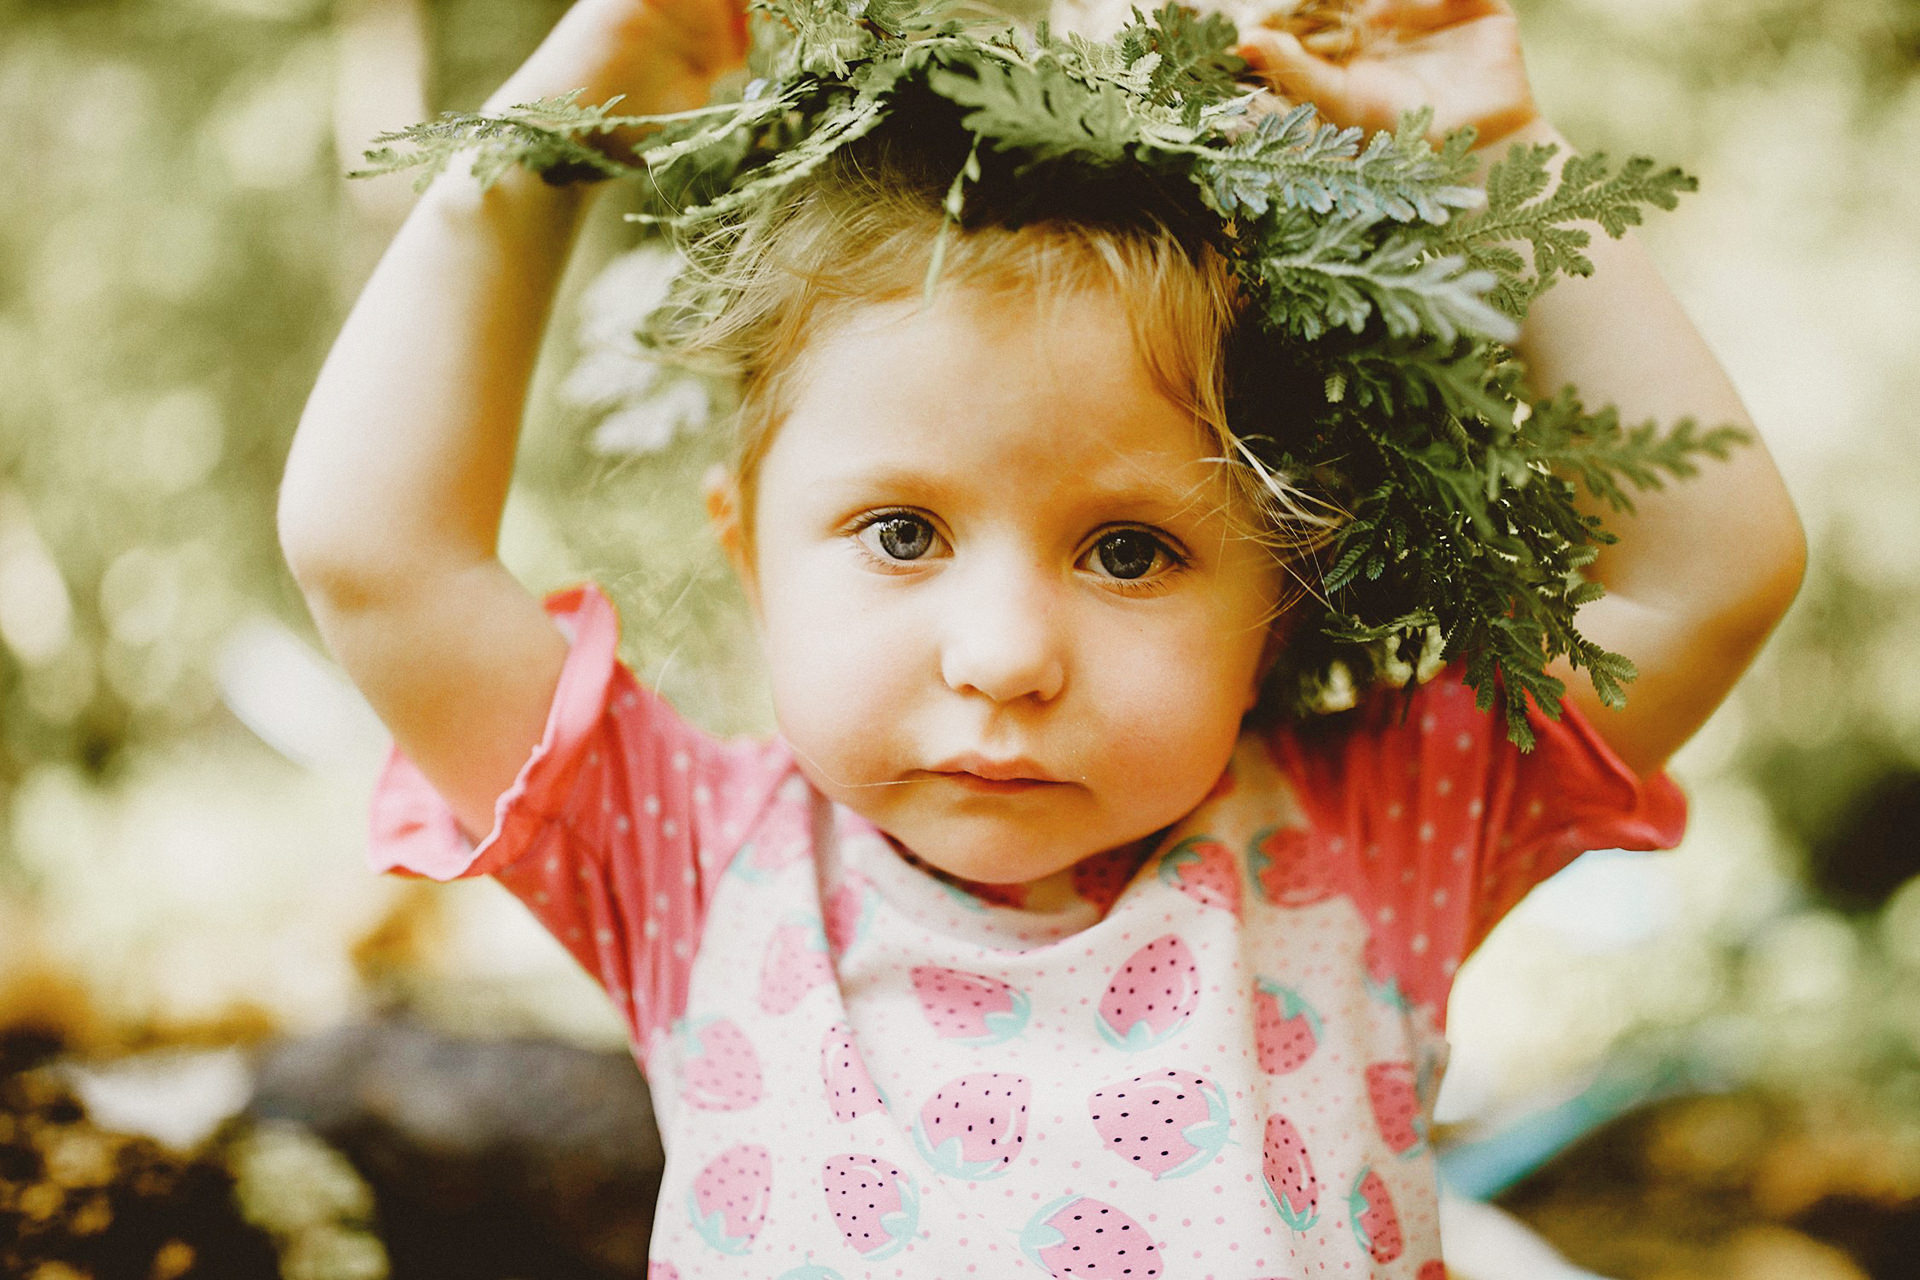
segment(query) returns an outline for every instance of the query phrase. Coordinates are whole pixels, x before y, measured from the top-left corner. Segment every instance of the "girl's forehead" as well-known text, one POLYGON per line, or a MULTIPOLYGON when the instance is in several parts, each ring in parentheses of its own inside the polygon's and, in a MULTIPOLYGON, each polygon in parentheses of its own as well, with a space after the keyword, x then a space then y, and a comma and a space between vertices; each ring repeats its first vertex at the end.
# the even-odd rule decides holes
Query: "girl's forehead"
POLYGON ((864 299, 845 299, 819 310, 808 350, 832 346, 840 342, 882 339, 905 342, 966 337, 975 345, 993 346, 1013 342, 1014 332, 1025 338, 1037 330, 1053 335, 1057 347, 1091 329, 1090 337, 1109 339, 1130 335, 1128 318, 1138 301, 1113 285, 1052 283, 993 273, 940 282, 930 296, 922 291, 864 299))
POLYGON ((916 297, 847 307, 824 319, 796 363, 792 408, 807 409, 822 401, 883 405, 894 412, 944 416, 987 407, 1012 408, 1041 398, 1061 404, 1079 401, 1108 410, 1139 400, 1167 401, 1139 347, 1127 302, 1111 290, 1080 290, 1044 297, 1027 288, 985 288, 963 284, 941 289, 930 302, 916 297))
POLYGON ((1125 302, 1108 291, 1085 290, 1041 300, 1024 291, 961 288, 940 291, 930 306, 916 299, 851 308, 822 327, 795 368, 795 385, 773 450, 832 451, 846 468, 898 469, 924 464, 1027 466, 1052 472, 1065 462, 1109 476, 1137 470, 1147 479, 1209 459, 1218 449, 1191 410, 1166 396, 1142 356, 1125 302))

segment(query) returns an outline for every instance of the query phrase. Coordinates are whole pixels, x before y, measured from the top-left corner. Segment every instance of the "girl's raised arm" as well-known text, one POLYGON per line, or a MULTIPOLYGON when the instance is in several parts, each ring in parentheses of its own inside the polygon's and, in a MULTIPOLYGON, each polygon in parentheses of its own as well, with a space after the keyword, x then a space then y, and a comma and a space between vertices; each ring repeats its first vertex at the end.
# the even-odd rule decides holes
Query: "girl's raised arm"
MULTIPOLYGON (((1593 277, 1563 280, 1533 302, 1516 346, 1535 390, 1546 395, 1573 384, 1588 407, 1616 406, 1624 423, 1696 419, 1702 427, 1737 424, 1754 438, 1724 461, 1706 461, 1692 479, 1633 495, 1634 512, 1621 514, 1590 498, 1583 506, 1620 537, 1585 572, 1606 587, 1607 595, 1580 610, 1578 625, 1589 640, 1631 658, 1639 671, 1620 710, 1604 706, 1584 676, 1560 664, 1553 668, 1588 721, 1627 763, 1644 774, 1662 765, 1713 713, 1752 661, 1799 591, 1807 556, 1804 531, 1779 471, 1724 370, 1660 277, 1643 245, 1632 235, 1613 241, 1596 229, 1587 253, 1596 267, 1593 277)), ((1556 144, 1564 157, 1571 148, 1541 122, 1517 134, 1514 141, 1556 144)))
MULTIPOLYGON (((324 639, 406 752, 444 795, 469 833, 484 834, 492 826, 494 805, 538 741, 567 648, 537 602, 500 564, 495 549, 529 380, 552 297, 587 199, 579 187, 555 188, 518 169, 485 192, 457 165, 434 181, 404 224, 348 318, 304 411, 283 479, 278 518, 283 549, 324 639)), ((488 105, 497 108, 584 88, 588 103, 626 94, 621 110, 644 115, 702 104, 714 79, 743 56, 746 32, 737 0, 580 0, 488 105)))
MULTIPOLYGON (((1797 593, 1806 558, 1804 534, 1779 472, 1755 432, 1755 442, 1723 462, 1708 461, 1693 479, 1635 496, 1632 516, 1588 503, 1618 537, 1586 571, 1607 588, 1607 596, 1581 609, 1577 625, 1590 640, 1635 662, 1638 672, 1623 709, 1606 708, 1585 676, 1560 663, 1550 669, 1567 684, 1568 697, 1627 764, 1643 774, 1662 766, 1724 699, 1797 593)), ((1363 40, 1358 55, 1340 65, 1316 56, 1289 35, 1255 29, 1240 52, 1283 91, 1312 101, 1339 124, 1389 128, 1409 109, 1432 106, 1434 134, 1473 124, 1490 162, 1518 143, 1555 143, 1563 161, 1571 149, 1536 111, 1521 54, 1516 20, 1506 0, 1374 0, 1361 7, 1363 40)), ((1533 302, 1516 346, 1535 392, 1546 396, 1571 383, 1591 410, 1614 404, 1625 422, 1695 420, 1703 426, 1754 426, 1722 369, 1635 239, 1611 240, 1596 226, 1587 252, 1597 269, 1593 278, 1564 280, 1533 302)))

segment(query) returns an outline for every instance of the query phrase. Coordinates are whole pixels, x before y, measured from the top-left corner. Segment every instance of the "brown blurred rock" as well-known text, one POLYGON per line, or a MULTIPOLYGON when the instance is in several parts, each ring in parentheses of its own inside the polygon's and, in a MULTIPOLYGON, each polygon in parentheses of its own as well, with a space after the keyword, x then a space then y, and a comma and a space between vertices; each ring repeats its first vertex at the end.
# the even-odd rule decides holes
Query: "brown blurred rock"
POLYGON ((1572 1263, 1617 1280, 1920 1280, 1920 1201, 1909 1181, 1915 1158, 1904 1133, 1873 1123, 1870 1113, 1755 1092, 1670 1098, 1642 1108, 1596 1130, 1499 1198, 1500 1205, 1535 1229, 1572 1263))
POLYGON ((269 1048, 261 1061, 253 1115, 299 1121, 348 1156, 373 1189, 395 1280, 625 1280, 644 1276, 655 1196, 664 1159, 644 1082, 630 1056, 529 1039, 463 1040, 398 1020, 357 1025, 269 1048))
POLYGON ((1802 1233, 1773 1224, 1745 1228, 1729 1240, 1725 1249, 1728 1280, 1867 1280, 1866 1274, 1843 1250, 1814 1240, 1802 1233))

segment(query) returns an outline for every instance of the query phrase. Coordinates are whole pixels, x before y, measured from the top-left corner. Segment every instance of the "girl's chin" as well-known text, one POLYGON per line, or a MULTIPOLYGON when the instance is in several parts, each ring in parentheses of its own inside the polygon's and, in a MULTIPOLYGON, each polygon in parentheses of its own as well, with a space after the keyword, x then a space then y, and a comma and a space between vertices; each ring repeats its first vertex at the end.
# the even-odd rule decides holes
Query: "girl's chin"
POLYGON ((1036 858, 1030 849, 1017 853, 939 848, 922 851, 895 838, 893 842, 910 860, 953 879, 989 886, 1012 886, 1040 880, 1075 865, 1082 857, 1076 853, 1067 853, 1054 857, 1036 858))
POLYGON ((1085 863, 1102 863, 1108 867, 1102 878, 1121 863, 1134 870, 1151 851, 1159 832, 1113 847, 1092 851, 1066 850, 1049 857, 1037 858, 1030 847, 1015 851, 933 848, 929 857, 896 838, 888 837, 909 861, 946 878, 986 887, 1012 887, 1041 881, 1085 863))

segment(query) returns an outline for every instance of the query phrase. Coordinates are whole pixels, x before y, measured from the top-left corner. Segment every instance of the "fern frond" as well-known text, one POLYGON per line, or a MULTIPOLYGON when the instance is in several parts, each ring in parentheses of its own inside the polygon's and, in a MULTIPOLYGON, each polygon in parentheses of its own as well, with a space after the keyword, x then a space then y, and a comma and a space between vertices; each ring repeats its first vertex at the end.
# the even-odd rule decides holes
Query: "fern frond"
POLYGON ((580 139, 606 133, 635 119, 613 115, 611 109, 619 100, 589 107, 578 106, 579 90, 565 96, 516 106, 497 116, 454 112, 444 113, 434 120, 377 136, 364 155, 366 165, 347 176, 359 178, 416 170, 416 187, 422 189, 457 157, 472 154, 472 174, 487 188, 515 165, 537 173, 563 167, 584 169, 610 178, 639 171, 637 165, 622 162, 580 139))
MULTIPOLYGON (((1450 243, 1477 265, 1492 267, 1497 245, 1525 240, 1531 248, 1532 276, 1519 279, 1516 271, 1507 270, 1497 302, 1511 314, 1522 314, 1527 303, 1563 275, 1590 276, 1593 263, 1583 252, 1592 237, 1579 223, 1597 224, 1615 239, 1642 221, 1644 208, 1673 209, 1680 194, 1697 189, 1697 181, 1676 168, 1658 169, 1650 158, 1634 157, 1614 171, 1604 153, 1569 157, 1555 182, 1548 166, 1558 149, 1551 145, 1516 144, 1489 172, 1486 183, 1487 206, 1482 216, 1464 221, 1450 243)), ((1509 267, 1515 254, 1506 249, 1498 260, 1509 267)))

